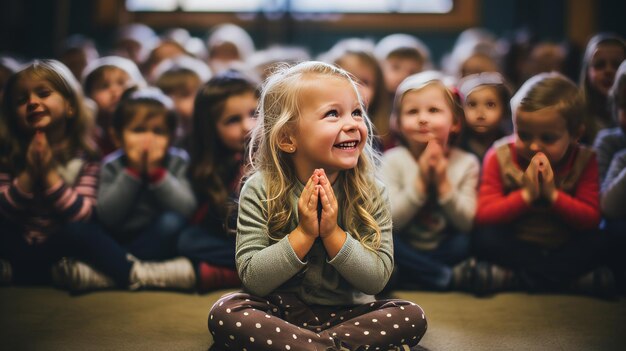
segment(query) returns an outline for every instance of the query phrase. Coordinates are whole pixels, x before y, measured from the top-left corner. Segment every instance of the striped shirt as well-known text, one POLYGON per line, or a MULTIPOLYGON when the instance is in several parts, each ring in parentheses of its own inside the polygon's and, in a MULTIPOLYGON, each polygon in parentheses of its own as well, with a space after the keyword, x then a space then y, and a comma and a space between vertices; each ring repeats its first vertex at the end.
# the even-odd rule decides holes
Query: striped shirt
POLYGON ((26 192, 19 188, 16 175, 6 172, 0 172, 0 216, 17 225, 28 244, 35 244, 44 242, 48 236, 58 232, 65 223, 90 220, 95 212, 96 197, 100 163, 89 161, 78 156, 63 165, 56 167, 62 179, 48 189, 34 191, 30 193, 26 192))

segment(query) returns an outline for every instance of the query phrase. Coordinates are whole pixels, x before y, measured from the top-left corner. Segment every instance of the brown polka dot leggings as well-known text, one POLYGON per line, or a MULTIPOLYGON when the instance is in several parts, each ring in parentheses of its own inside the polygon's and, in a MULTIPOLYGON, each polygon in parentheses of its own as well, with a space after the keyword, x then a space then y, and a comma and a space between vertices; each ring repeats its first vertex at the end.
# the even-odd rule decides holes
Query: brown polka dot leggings
POLYGON ((411 302, 397 299, 381 300, 363 305, 351 306, 333 306, 307 305, 294 294, 282 293, 272 294, 263 298, 239 292, 222 296, 211 308, 208 320, 208 327, 213 337, 215 346, 229 350, 358 350, 378 350, 401 349, 405 346, 416 346, 426 331, 427 323, 423 310, 417 305, 411 302))

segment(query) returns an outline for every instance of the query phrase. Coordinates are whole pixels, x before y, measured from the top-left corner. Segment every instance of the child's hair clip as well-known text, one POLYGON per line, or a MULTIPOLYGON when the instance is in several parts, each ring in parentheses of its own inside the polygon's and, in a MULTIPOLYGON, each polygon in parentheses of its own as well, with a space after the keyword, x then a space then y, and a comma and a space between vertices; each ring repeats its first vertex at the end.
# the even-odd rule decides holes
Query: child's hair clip
POLYGON ((449 90, 455 98, 455 99, 459 101, 459 102, 464 100, 464 96, 463 95, 456 86, 451 86, 447 88, 449 89, 449 90))

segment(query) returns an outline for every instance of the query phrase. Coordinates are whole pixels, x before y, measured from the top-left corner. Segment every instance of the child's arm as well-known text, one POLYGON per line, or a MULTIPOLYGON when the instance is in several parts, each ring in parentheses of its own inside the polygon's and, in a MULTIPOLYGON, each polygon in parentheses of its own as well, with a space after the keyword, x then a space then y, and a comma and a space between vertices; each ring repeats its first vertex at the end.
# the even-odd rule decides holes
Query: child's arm
MULTIPOLYGON (((334 235, 337 241, 342 243, 334 258, 329 251, 329 263, 341 274, 344 279, 357 289, 367 294, 373 295, 379 293, 385 286, 391 274, 393 265, 392 223, 390 219, 389 208, 389 200, 383 185, 378 183, 378 192, 371 195, 380 197, 384 204, 376 213, 372 213, 372 219, 379 224, 381 232, 381 240, 380 247, 374 252, 366 247, 358 240, 349 235, 339 227, 340 235, 336 233, 322 240, 326 241, 334 235)), ((329 250, 330 245, 324 242, 325 247, 329 250)), ((362 237, 370 233, 360 233, 362 237)))
POLYGON ((264 296, 273 291, 306 267, 307 263, 299 259, 290 242, 290 237, 293 233, 287 235, 274 244, 267 234, 267 219, 265 214, 266 198, 262 177, 257 175, 248 179, 241 190, 239 205, 236 244, 236 262, 239 275, 245 287, 255 295, 264 296))
POLYGON ((187 178, 188 158, 184 151, 172 149, 167 168, 157 169, 151 173, 156 175, 149 184, 149 188, 153 193, 160 206, 165 209, 179 213, 186 217, 190 217, 195 209, 197 204, 190 184, 187 178))
POLYGON ((522 197, 522 190, 515 190, 505 195, 504 186, 501 179, 500 169, 495 150, 492 148, 487 154, 483 162, 483 167, 478 196, 477 208, 475 221, 476 225, 496 225, 509 223, 528 210, 530 206, 522 197))
POLYGON ((408 175, 414 178, 419 177, 419 169, 416 173, 406 171, 415 169, 416 163, 408 151, 402 148, 397 148, 389 151, 383 157, 382 176, 388 191, 391 204, 391 213, 395 228, 399 230, 408 224, 415 215, 423 206, 427 199, 424 191, 420 192, 416 185, 417 179, 407 180, 408 175))
POLYGON ((468 154, 461 156, 464 158, 458 158, 459 167, 455 167, 448 162, 448 167, 452 167, 451 170, 455 172, 458 171, 461 179, 456 188, 451 188, 447 193, 439 197, 439 202, 446 214, 448 219, 451 221, 455 228, 465 232, 471 230, 475 215, 476 215, 477 189, 480 167, 478 159, 474 155, 468 154))
POLYGON ((142 180, 136 173, 124 167, 121 153, 116 152, 104 161, 102 167, 100 174, 100 184, 98 190, 98 204, 97 208, 98 218, 105 224, 110 227, 116 227, 125 219, 135 206, 137 197, 142 187, 142 180))
POLYGON ((16 220, 25 215, 31 207, 33 196, 32 192, 27 192, 20 186, 18 178, 13 178, 10 173, 0 172, 0 215, 4 216, 9 219, 16 220))
POLYGON ((602 210, 605 216, 609 218, 623 218, 626 214, 626 150, 624 150, 615 155, 608 170, 605 181, 602 186, 602 196, 601 200, 602 210))
POLYGON ((590 230, 598 227, 600 219, 598 169, 598 164, 594 155, 587 164, 577 184, 574 197, 562 191, 557 189, 557 194, 552 208, 573 228, 580 230, 590 230))
POLYGON ((55 210, 57 214, 69 222, 84 221, 91 219, 96 202, 96 196, 100 166, 100 162, 85 162, 82 167, 74 186, 71 186, 60 179, 55 185, 48 188, 45 192, 45 198, 55 210))

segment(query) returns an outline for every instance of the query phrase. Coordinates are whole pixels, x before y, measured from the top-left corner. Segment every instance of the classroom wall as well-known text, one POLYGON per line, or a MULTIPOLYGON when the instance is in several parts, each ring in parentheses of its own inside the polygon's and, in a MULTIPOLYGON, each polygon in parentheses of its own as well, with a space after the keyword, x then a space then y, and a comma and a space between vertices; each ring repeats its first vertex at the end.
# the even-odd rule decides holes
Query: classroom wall
MULTIPOLYGON (((35 57, 53 57, 60 42, 67 34, 83 33, 96 39, 101 49, 105 50, 112 40, 113 28, 102 25, 95 21, 98 1, 64 0, 21 0, 21 1, 0 1, 0 53, 18 53, 26 58, 35 57)), ((478 0, 478 25, 500 35, 511 35, 515 30, 525 27, 536 33, 542 38, 557 40, 567 39, 572 25, 566 11, 571 3, 579 0, 478 0)), ((398 30, 377 30, 325 29, 321 26, 302 25, 293 21, 285 20, 280 24, 285 30, 266 30, 268 23, 264 20, 258 20, 247 27, 260 48, 278 41, 284 43, 305 45, 315 54, 324 51, 339 39, 352 36, 368 37, 376 40, 398 30)), ((622 18, 626 12, 626 2, 619 0, 587 0, 596 11, 592 18, 572 18, 594 31, 614 31, 624 36, 626 32, 626 21, 622 18)), ((436 61, 450 49, 458 35, 464 28, 444 29, 433 28, 406 32, 419 36, 430 48, 436 61)), ((206 28, 189 28, 194 35, 202 36, 210 26, 206 28)))

